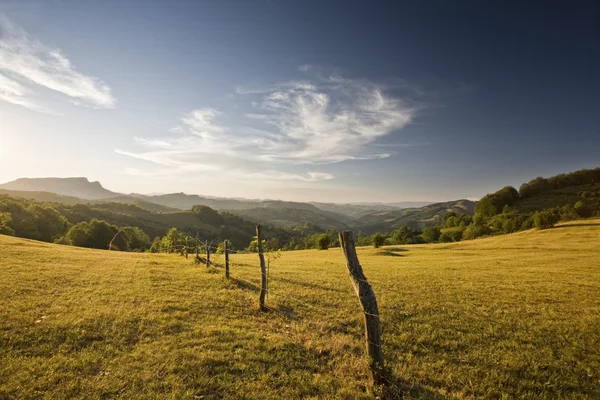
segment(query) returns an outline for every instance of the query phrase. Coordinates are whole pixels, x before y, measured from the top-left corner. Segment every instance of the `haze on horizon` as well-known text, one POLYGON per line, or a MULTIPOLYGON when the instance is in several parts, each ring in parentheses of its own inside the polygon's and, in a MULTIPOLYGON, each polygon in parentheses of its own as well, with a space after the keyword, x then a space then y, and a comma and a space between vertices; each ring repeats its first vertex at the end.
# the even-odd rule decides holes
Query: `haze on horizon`
POLYGON ((0 184, 21 177, 86 177, 116 192, 160 193, 181 192, 212 196, 336 202, 434 201, 480 197, 504 185, 518 185, 533 178, 598 166, 600 145, 600 9, 594 0, 538 3, 474 2, 457 3, 434 1, 412 4, 352 2, 214 2, 72 1, 5 1, 0 4, 0 184))

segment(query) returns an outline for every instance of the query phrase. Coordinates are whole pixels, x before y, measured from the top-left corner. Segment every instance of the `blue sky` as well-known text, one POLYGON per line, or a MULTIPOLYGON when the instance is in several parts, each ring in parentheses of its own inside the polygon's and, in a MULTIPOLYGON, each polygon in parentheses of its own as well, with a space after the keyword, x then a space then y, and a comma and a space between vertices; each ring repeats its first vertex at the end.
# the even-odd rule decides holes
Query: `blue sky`
POLYGON ((508 184, 516 186, 535 177, 598 166, 600 159, 600 11, 595 1, 551 2, 397 2, 145 1, 0 1, 0 182, 22 177, 81 176, 100 181, 109 189, 122 192, 184 192, 217 196, 332 201, 395 201, 476 198, 508 184))

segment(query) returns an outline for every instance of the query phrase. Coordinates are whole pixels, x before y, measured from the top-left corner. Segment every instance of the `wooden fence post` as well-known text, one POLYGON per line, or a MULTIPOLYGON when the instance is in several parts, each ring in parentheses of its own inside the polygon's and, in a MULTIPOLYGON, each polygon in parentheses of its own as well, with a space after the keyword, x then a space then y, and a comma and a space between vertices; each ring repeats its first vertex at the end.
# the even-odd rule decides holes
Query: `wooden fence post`
POLYGON ((230 276, 229 273, 229 257, 228 244, 228 240, 224 240, 224 248, 225 268, 225 275, 228 280, 230 276))
POLYGON ((267 281, 265 261, 261 241, 261 225, 256 225, 257 248, 260 262, 261 274, 261 287, 259 300, 260 306, 261 311, 266 311, 267 309, 265 306, 265 297, 267 289, 267 281))
POLYGON ((189 239, 187 235, 186 236, 185 251, 185 256, 187 260, 188 258, 188 241, 189 239))
POLYGON ((208 240, 206 243, 206 267, 209 267, 210 263, 210 246, 208 240))
POLYGON ((377 386, 385 383, 385 375, 383 354, 381 344, 381 330, 378 307, 376 297, 364 274, 356 253, 352 230, 339 233, 339 240, 346 259, 348 269, 352 282, 353 286, 361 304, 364 313, 366 344, 368 354, 370 358, 370 365, 374 382, 377 386))
POLYGON ((196 237, 196 256, 195 263, 198 264, 199 262, 199 245, 198 236, 198 232, 197 230, 196 237))

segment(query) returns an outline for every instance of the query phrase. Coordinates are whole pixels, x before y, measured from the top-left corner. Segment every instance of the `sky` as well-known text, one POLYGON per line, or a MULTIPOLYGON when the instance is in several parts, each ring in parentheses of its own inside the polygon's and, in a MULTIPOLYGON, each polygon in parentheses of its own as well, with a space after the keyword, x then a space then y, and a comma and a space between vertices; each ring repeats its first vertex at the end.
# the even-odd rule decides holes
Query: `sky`
POLYGON ((56 177, 85 176, 111 190, 126 193, 158 193, 181 192, 214 196, 338 202, 437 201, 479 197, 507 185, 517 186, 535 177, 600 166, 600 7, 598 1, 526 2, 425 1, 421 2, 285 1, 58 1, 0 0, 0 183, 23 177, 56 177))

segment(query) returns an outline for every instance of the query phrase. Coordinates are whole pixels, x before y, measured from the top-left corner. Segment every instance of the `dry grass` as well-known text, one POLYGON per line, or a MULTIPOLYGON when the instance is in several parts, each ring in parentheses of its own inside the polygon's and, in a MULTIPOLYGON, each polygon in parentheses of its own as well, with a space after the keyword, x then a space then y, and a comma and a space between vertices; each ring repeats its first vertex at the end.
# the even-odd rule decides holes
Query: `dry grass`
MULTIPOLYGON (((371 387, 364 351, 361 313, 347 274, 341 249, 287 252, 271 263, 268 305, 276 311, 259 313, 256 288, 246 281, 259 283, 257 255, 232 255, 231 281, 227 281, 221 268, 207 269, 179 256, 109 252, 75 248, 0 236, 0 398, 38 398, 217 399, 372 398, 382 393, 371 387)), ((454 398, 600 398, 600 220, 592 220, 564 225, 547 231, 531 231, 480 240, 448 244, 359 249, 359 259, 377 295, 382 316, 384 353, 394 385, 383 394, 389 397, 454 398)))

